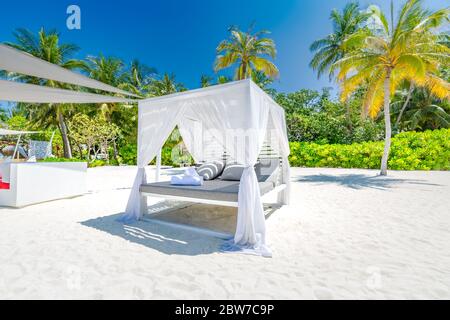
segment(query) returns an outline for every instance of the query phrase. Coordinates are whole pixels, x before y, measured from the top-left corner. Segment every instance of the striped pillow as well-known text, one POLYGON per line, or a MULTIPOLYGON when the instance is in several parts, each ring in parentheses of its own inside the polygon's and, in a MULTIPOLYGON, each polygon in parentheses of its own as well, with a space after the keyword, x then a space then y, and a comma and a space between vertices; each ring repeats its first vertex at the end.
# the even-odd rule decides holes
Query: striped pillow
POLYGON ((204 164, 197 168, 197 173, 201 176, 202 176, 205 181, 208 180, 212 180, 218 177, 222 172, 224 168, 224 162, 220 161, 213 161, 204 164))
POLYGON ((242 175, 245 168, 245 166, 241 164, 232 164, 226 166, 221 177, 222 180, 235 181, 240 181, 242 175))

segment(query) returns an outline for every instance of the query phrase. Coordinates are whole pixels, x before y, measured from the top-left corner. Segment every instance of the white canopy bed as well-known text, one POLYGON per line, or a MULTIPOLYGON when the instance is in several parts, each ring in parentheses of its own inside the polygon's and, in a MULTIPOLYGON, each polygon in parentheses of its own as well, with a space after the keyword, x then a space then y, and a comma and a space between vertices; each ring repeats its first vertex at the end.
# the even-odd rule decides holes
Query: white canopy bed
POLYGON ((140 219, 147 210, 146 195, 204 203, 233 206, 238 206, 237 228, 234 237, 233 251, 240 248, 264 255, 271 255, 266 245, 265 218, 260 194, 274 190, 279 192, 279 202, 286 205, 289 201, 289 164, 287 159, 290 152, 287 135, 284 110, 268 95, 249 79, 236 82, 154 98, 139 101, 138 144, 138 170, 123 220, 131 221, 140 219), (245 166, 239 182, 207 181, 203 187, 174 187, 166 183, 157 182, 152 184, 147 183, 145 168, 159 153, 164 143, 176 126, 178 127, 187 149, 197 163, 204 162, 212 149, 217 150, 217 146, 221 147, 220 152, 215 155, 220 158, 226 153, 230 160, 245 166), (279 179, 268 181, 259 181, 254 168, 265 144, 269 144, 274 153, 280 158, 281 167, 278 175, 279 179))

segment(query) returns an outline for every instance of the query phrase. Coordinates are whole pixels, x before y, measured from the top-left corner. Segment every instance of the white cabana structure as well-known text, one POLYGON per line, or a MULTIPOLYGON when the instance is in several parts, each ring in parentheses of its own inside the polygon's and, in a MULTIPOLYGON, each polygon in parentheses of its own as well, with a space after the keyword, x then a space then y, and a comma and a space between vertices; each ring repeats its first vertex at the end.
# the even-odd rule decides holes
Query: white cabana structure
MULTIPOLYGON (((249 79, 236 82, 139 101, 138 140, 138 171, 123 219, 129 221, 141 218, 147 207, 145 197, 147 184, 145 168, 157 155, 174 128, 178 126, 184 142, 196 162, 202 162, 211 149, 220 150, 222 154, 216 154, 220 158, 224 153, 233 161, 245 166, 238 188, 237 202, 231 198, 229 203, 238 207, 237 227, 234 238, 235 246, 264 255, 270 255, 270 251, 266 246, 265 218, 261 198, 260 189, 254 167, 265 143, 269 144, 274 153, 280 157, 282 165, 282 177, 279 200, 283 204, 289 203, 289 169, 288 156, 290 152, 287 135, 284 110, 268 95, 249 79)), ((227 201, 203 201, 200 196, 192 201, 226 205, 227 201)))
MULTIPOLYGON (((26 53, 6 45, 0 43, 0 70, 4 70, 8 72, 22 74, 39 78, 52 80, 73 85, 119 94, 125 96, 137 97, 136 95, 119 89, 88 77, 82 74, 76 73, 57 65, 55 65, 26 53)), ((20 102, 31 103, 72 103, 76 104, 87 103, 126 103, 136 101, 132 99, 80 91, 54 88, 19 82, 0 79, 0 101, 20 102)))
POLYGON ((39 133, 35 131, 24 131, 12 130, 0 128, 0 136, 17 136, 17 140, 16 144, 14 148, 14 151, 12 155, 12 159, 14 159, 16 156, 19 150, 20 146, 20 141, 22 136, 28 134, 30 134, 39 133))
MULTIPOLYGON (((0 70, 4 70, 15 73, 23 74, 40 78, 47 79, 70 84, 121 94, 127 96, 138 97, 133 94, 98 81, 74 72, 40 59, 29 54, 6 45, 0 43, 0 70)), ((1 83, 0 89, 3 86, 9 85, 11 89, 19 88, 20 89, 29 91, 36 87, 31 86, 19 87, 13 87, 13 84, 9 83, 1 83)), ((24 96, 20 96, 18 100, 23 101, 24 96)), ((61 91, 52 91, 53 95, 61 91)), ((70 103, 75 101, 66 101, 70 103)), ((66 95, 68 94, 66 90, 66 95)))

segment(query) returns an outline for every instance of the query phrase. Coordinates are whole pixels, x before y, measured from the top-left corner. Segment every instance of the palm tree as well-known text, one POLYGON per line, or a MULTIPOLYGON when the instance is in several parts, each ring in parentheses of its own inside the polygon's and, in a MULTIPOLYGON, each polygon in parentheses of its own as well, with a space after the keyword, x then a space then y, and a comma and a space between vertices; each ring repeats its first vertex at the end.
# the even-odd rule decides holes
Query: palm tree
POLYGON ((161 96, 187 90, 186 89, 183 84, 177 82, 174 74, 169 74, 165 73, 161 79, 154 79, 148 84, 146 89, 149 96, 161 96))
MULTIPOLYGON (((334 77, 333 64, 344 57, 345 52, 343 44, 348 37, 356 32, 369 16, 365 13, 361 13, 358 2, 351 2, 346 5, 341 13, 335 9, 331 12, 330 19, 332 22, 333 28, 333 32, 324 38, 314 41, 310 47, 310 51, 314 53, 314 55, 310 63, 310 67, 317 72, 318 79, 327 71, 330 82, 334 77)), ((351 131, 352 125, 350 115, 350 105, 346 100, 345 104, 346 108, 346 114, 348 126, 351 131)))
POLYGON ((228 76, 222 75, 221 75, 217 77, 217 83, 220 84, 224 84, 232 81, 232 78, 228 76))
MULTIPOLYGON (((28 53, 41 59, 68 69, 76 69, 85 67, 85 63, 79 60, 69 59, 80 49, 72 44, 60 44, 59 34, 55 31, 46 32, 43 27, 36 35, 25 29, 17 29, 14 35, 16 39, 16 43, 5 43, 8 45, 17 49, 28 53)), ((42 110, 34 110, 37 112, 31 112, 35 118, 31 120, 38 122, 47 124, 56 123, 61 133, 64 150, 64 157, 71 158, 72 154, 65 117, 71 105, 51 104, 45 106, 46 112, 42 112, 42 110)), ((44 80, 33 77, 15 74, 9 76, 14 78, 17 81, 60 88, 68 88, 68 85, 59 83, 51 80, 44 80)), ((29 107, 33 109, 38 109, 43 106, 31 105, 29 107)))
MULTIPOLYGON (((420 0, 409 0, 403 6, 394 25, 392 17, 391 24, 378 7, 374 6, 369 7, 371 14, 368 26, 351 35, 344 43, 344 48, 347 50, 343 58, 336 62, 333 68, 339 69, 338 79, 342 81, 341 100, 345 101, 359 87, 363 84, 367 88, 363 103, 363 111, 374 118, 384 107, 385 131, 385 146, 381 163, 381 175, 387 175, 387 165, 391 141, 391 125, 390 110, 391 96, 399 85, 406 80, 414 82, 416 86, 428 88, 434 96, 443 99, 449 99, 449 84, 437 75, 440 65, 448 64, 450 53, 449 48, 439 42, 439 35, 434 31, 448 19, 449 9, 444 9, 431 13, 423 9, 420 0)), ((391 4, 391 18, 393 9, 391 4)))
POLYGON ((254 71, 252 75, 252 80, 264 90, 266 90, 267 89, 269 85, 271 85, 274 81, 273 79, 267 76, 261 71, 254 71))
POLYGON ((414 130, 419 129, 424 130, 429 129, 433 130, 441 128, 450 128, 450 115, 448 111, 450 107, 449 101, 441 101, 429 93, 431 92, 424 88, 419 88, 410 96, 410 106, 404 114, 404 119, 402 123, 405 126, 410 130, 414 130))
POLYGON ((208 87, 212 85, 213 78, 207 75, 202 75, 200 80, 200 84, 201 88, 203 88, 208 87))
POLYGON ((414 90, 414 84, 411 80, 407 86, 408 87, 406 95, 404 93, 404 91, 401 92, 401 95, 404 95, 406 96, 404 103, 403 103, 399 113, 395 124, 395 128, 398 128, 399 126, 404 112, 408 106, 412 95, 414 90))
POLYGON ((136 94, 142 95, 145 90, 145 88, 151 80, 158 72, 155 68, 142 64, 139 60, 135 59, 131 63, 131 68, 130 66, 129 74, 128 85, 125 86, 125 89, 131 91, 136 94))
POLYGON ((261 31, 254 34, 250 32, 245 32, 241 31, 236 28, 230 28, 230 38, 221 42, 217 48, 217 56, 214 68, 216 72, 229 67, 233 65, 237 65, 234 78, 238 80, 246 79, 251 77, 254 71, 261 71, 267 76, 273 78, 278 76, 279 72, 277 68, 267 57, 276 58, 276 48, 273 40, 262 36, 269 33, 266 31, 261 31))

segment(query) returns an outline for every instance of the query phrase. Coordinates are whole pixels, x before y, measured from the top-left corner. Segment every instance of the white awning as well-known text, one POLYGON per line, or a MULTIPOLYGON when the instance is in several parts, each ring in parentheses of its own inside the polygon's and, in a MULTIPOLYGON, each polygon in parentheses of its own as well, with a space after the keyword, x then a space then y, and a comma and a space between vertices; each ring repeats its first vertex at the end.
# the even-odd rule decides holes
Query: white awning
POLYGON ((20 102, 31 103, 74 103, 78 104, 85 103, 127 103, 136 102, 137 100, 116 97, 76 91, 67 90, 35 85, 16 82, 4 80, 0 80, 0 101, 20 102))
POLYGON ((137 95, 127 92, 74 72, 40 59, 29 54, 2 44, 0 44, 0 69, 11 72, 37 77, 90 88, 116 93, 128 96, 138 97, 137 95))
POLYGON ((30 134, 39 133, 36 131, 21 131, 11 130, 0 128, 0 136, 7 135, 19 135, 30 134))

